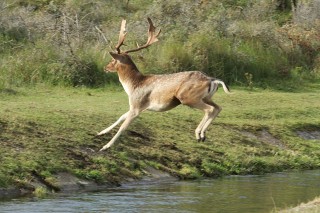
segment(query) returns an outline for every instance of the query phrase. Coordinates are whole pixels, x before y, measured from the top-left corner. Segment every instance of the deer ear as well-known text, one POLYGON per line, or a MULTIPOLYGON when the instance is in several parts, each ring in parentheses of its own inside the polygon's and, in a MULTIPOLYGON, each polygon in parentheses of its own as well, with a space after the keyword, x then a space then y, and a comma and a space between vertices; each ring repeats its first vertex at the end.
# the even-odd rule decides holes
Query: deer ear
POLYGON ((125 60, 126 62, 126 57, 124 55, 112 52, 109 52, 113 59, 114 59, 123 63, 124 63, 125 60))
POLYGON ((112 57, 113 58, 117 60, 119 60, 121 56, 118 54, 113 52, 109 52, 109 53, 112 57))

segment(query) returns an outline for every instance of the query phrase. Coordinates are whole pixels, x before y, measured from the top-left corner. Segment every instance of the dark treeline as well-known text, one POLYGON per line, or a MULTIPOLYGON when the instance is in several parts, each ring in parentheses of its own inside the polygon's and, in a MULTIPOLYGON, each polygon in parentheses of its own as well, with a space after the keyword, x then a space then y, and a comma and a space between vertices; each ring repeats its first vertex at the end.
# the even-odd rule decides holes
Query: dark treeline
POLYGON ((162 29, 160 41, 148 49, 132 55, 142 73, 169 73, 187 70, 201 70, 209 75, 221 78, 230 83, 246 86, 279 87, 278 85, 294 85, 298 82, 310 81, 318 78, 320 71, 320 2, 313 0, 279 0, 275 1, 245 0, 162 0, 97 0, 93 1, 79 0, 26 0, 4 0, 0 4, 0 88, 43 83, 52 85, 85 86, 103 86, 116 80, 116 75, 105 75, 101 69, 110 59, 108 53, 117 41, 121 18, 127 19, 128 32, 126 46, 132 46, 144 43, 147 37, 147 17, 151 17, 157 27, 162 29))

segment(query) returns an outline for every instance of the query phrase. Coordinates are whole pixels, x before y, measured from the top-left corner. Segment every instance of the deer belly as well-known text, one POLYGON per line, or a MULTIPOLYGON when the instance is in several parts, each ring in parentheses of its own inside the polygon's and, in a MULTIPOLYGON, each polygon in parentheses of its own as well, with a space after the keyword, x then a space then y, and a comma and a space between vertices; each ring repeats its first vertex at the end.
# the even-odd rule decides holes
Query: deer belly
POLYGON ((149 107, 146 109, 152 111, 161 112, 169 110, 179 105, 180 103, 181 102, 177 99, 175 99, 165 102, 154 102, 150 103, 149 107))
POLYGON ((149 99, 149 104, 147 108, 147 110, 159 112, 161 112, 169 110, 177 106, 182 103, 173 95, 172 96, 172 91, 168 90, 164 90, 166 91, 154 91, 150 94, 149 99))
POLYGON ((181 102, 177 99, 175 98, 170 100, 169 100, 165 102, 151 102, 147 109, 147 110, 154 111, 159 111, 157 112, 165 111, 169 110, 179 105, 180 103, 181 102))

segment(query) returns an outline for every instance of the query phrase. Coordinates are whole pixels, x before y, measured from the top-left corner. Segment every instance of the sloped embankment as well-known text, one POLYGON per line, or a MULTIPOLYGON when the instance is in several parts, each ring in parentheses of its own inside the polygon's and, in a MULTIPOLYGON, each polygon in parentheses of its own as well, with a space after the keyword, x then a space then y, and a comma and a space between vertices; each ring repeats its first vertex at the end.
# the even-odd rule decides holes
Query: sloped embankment
POLYGON ((192 179, 204 177, 214 177, 233 174, 257 174, 292 169, 303 169, 318 168, 320 164, 320 144, 318 138, 301 138, 299 131, 311 132, 320 127, 319 109, 320 101, 316 97, 319 91, 299 93, 286 93, 267 91, 249 92, 245 90, 235 90, 233 95, 229 96, 219 91, 214 98, 224 109, 207 132, 207 140, 203 143, 196 142, 194 138, 194 130, 203 115, 201 112, 183 106, 164 113, 143 113, 119 139, 113 147, 103 153, 97 151, 109 141, 117 129, 104 136, 96 137, 96 133, 107 127, 128 109, 126 95, 119 89, 104 90, 55 88, 43 88, 29 89, 21 88, 12 93, 0 93, 0 157, 1 161, 0 174, 0 186, 2 195, 9 191, 13 195, 43 190, 50 191, 103 189, 105 187, 115 186, 128 181, 137 181, 145 177, 154 178, 174 177, 182 179, 192 179))

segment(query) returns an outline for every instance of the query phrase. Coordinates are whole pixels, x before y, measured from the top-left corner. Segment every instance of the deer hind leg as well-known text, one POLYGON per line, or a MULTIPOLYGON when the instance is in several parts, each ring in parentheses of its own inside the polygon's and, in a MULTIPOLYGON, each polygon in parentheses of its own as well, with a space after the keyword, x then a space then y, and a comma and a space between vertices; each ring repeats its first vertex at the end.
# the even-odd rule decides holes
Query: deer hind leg
MULTIPOLYGON (((123 122, 115 136, 104 146, 99 150, 102 151, 110 147, 111 147, 121 134, 122 132, 126 130, 129 125, 134 119, 135 118, 139 115, 139 112, 135 111, 130 111, 126 113, 126 117, 124 122, 123 122)), ((117 123, 120 119, 116 122, 117 123)))
POLYGON ((215 107, 210 104, 207 103, 202 100, 198 102, 191 104, 185 104, 193 108, 196 108, 201 110, 204 111, 205 114, 203 118, 199 124, 195 131, 196 139, 199 141, 204 141, 205 139, 205 131, 204 127, 206 127, 206 129, 212 120, 211 118, 214 117, 215 109, 215 107), (209 120, 209 124, 208 122, 209 120))
POLYGON ((205 115, 197 127, 195 131, 195 136, 198 141, 201 141, 202 140, 200 135, 201 133, 201 131, 204 125, 208 118, 208 116, 206 112, 205 115))
POLYGON ((213 112, 209 114, 209 118, 205 121, 202 127, 200 134, 200 139, 201 137, 203 142, 205 139, 205 133, 208 127, 211 123, 218 115, 221 112, 222 108, 211 100, 206 100, 205 102, 210 105, 214 107, 214 108, 213 112))
POLYGON ((126 119, 129 113, 130 112, 127 112, 121 116, 117 121, 107 128, 103 130, 99 133, 96 135, 102 135, 107 133, 113 129, 113 128, 126 119))

